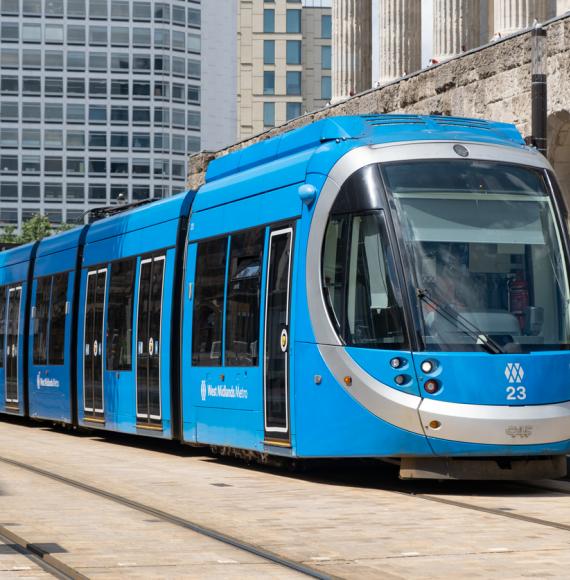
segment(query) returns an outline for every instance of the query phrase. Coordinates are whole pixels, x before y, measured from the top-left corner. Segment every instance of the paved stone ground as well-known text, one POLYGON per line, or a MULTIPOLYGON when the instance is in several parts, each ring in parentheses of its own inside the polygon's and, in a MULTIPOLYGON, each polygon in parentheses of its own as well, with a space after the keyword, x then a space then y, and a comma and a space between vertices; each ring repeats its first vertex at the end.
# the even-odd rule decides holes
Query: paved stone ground
POLYGON ((29 578, 38 579, 52 578, 51 574, 45 571, 36 564, 28 559, 26 556, 18 552, 11 544, 0 541, 0 578, 18 578, 22 579, 29 578))
MULTIPOLYGON (((570 527, 570 497, 556 491, 500 484, 398 483, 390 469, 369 467, 363 473, 351 462, 301 476, 218 461, 196 450, 119 438, 70 435, 49 429, 0 422, 0 455, 61 474, 199 523, 340 577, 401 579, 406 578, 568 578, 570 574, 570 531, 439 503, 401 492, 409 491, 559 523, 570 527)), ((87 493, 0 462, 0 522, 28 540, 54 545, 54 556, 90 577, 138 576, 215 578, 290 577, 293 573, 196 534, 87 493)))

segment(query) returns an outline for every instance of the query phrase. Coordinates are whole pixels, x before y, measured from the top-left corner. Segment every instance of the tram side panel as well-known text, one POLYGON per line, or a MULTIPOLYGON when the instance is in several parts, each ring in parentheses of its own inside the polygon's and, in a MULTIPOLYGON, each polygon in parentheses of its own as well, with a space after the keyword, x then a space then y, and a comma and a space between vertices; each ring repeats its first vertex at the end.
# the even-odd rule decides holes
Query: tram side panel
POLYGON ((31 308, 29 324, 28 349, 28 380, 29 412, 31 417, 71 423, 73 419, 72 396, 75 380, 72 372, 76 346, 72 342, 74 302, 77 258, 84 230, 78 229, 45 240, 40 243, 34 266, 31 295, 31 308))
POLYGON ((184 441, 260 451, 266 450, 269 435, 283 446, 290 447, 292 430, 289 420, 282 422, 291 405, 290 391, 285 389, 284 367, 272 368, 281 376, 272 407, 283 414, 275 431, 267 431, 267 322, 273 312, 275 348, 281 355, 281 331, 289 329, 285 319, 291 300, 290 283, 292 279, 294 232, 302 205, 295 187, 286 187, 217 207, 199 209, 191 215, 183 307, 183 333, 182 366, 184 441), (281 275, 272 279, 283 286, 271 290, 268 276, 277 269, 281 275), (282 305, 283 312, 275 310, 282 305))
MULTIPOLYGON (((338 286, 340 278, 346 278, 352 267, 353 276, 362 277, 362 272, 357 273, 356 264, 362 265, 366 259, 356 253, 367 245, 354 238, 344 240, 340 233, 346 229, 333 227, 327 234, 322 216, 314 217, 318 202, 306 209, 298 232, 300 249, 297 254, 296 303, 296 333, 294 365, 292 371, 294 375, 297 433, 296 454, 301 457, 327 457, 432 455, 432 451, 425 437, 398 427, 373 413, 358 400, 353 391, 357 378, 353 370, 333 368, 323 355, 324 351, 339 350, 356 364, 357 372, 367 370, 397 396, 399 392, 408 395, 417 393, 417 381, 412 367, 410 350, 390 350, 361 347, 349 347, 340 340, 317 341, 315 324, 334 326, 327 312, 311 312, 307 293, 313 290, 318 292, 318 302, 323 305, 327 299, 322 293, 321 275, 329 286, 338 286), (409 382, 399 386, 395 381, 396 375, 409 375, 409 382), (396 357, 401 360, 403 368, 394 369, 389 362, 396 357), (313 229, 319 227, 320 222, 322 231, 316 242, 313 229), (336 257, 340 259, 333 259, 321 273, 322 261, 336 257), (323 247, 327 240, 329 245, 335 241, 333 249, 323 247)), ((321 195, 324 184, 323 175, 309 175, 308 181, 321 195)), ((361 283, 363 288, 368 288, 370 284, 361 283)), ((349 296, 342 298, 347 303, 349 296)))
POLYGON ((168 220, 140 229, 134 228, 119 235, 97 239, 96 232, 86 246, 79 299, 77 384, 78 414, 80 425, 142 435, 167 438, 171 437, 170 360, 172 294, 176 255, 175 242, 178 220, 168 220))
POLYGON ((27 301, 30 267, 34 259, 36 244, 31 244, 3 252, 0 267, 0 412, 25 416, 25 395, 24 391, 26 382, 25 371, 26 366, 25 355, 25 342, 27 335, 26 322, 27 301))

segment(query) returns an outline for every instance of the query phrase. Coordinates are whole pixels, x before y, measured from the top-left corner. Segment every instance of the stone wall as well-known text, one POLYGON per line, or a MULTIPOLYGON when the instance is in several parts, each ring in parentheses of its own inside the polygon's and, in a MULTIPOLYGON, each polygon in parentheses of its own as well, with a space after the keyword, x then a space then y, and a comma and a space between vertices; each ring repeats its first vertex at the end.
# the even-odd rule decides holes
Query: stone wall
MULTIPOLYGON (((329 116, 380 113, 440 114, 481 118, 514 123, 525 137, 531 131, 531 32, 525 32, 470 52, 392 83, 356 96, 331 107, 312 113, 212 154, 203 152, 191 159, 188 187, 197 187, 203 183, 205 169, 210 160, 267 138, 329 116)), ((566 190, 570 196, 570 14, 547 23, 548 59, 549 156, 566 190)))

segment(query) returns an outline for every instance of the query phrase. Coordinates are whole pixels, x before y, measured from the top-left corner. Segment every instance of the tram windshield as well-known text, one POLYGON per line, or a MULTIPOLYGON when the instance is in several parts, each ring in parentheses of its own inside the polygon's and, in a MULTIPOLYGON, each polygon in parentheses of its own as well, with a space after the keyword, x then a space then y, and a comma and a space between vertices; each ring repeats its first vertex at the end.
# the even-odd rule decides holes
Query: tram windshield
POLYGON ((492 352, 516 353, 537 350, 570 349, 569 300, 568 281, 562 245, 544 175, 541 171, 519 165, 463 159, 419 161, 387 164, 382 167, 385 181, 396 203, 405 244, 412 262, 423 317, 424 339, 427 350, 484 350, 488 341, 498 348, 492 352))

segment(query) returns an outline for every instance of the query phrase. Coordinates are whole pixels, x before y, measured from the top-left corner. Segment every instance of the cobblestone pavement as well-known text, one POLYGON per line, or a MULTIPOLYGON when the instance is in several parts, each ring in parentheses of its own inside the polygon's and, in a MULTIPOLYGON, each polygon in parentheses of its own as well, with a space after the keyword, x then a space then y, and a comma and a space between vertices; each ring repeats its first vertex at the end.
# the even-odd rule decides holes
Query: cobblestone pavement
MULTIPOLYGON (((96 435, 71 435, 42 427, 32 427, 15 423, 0 423, 1 457, 32 465, 159 509, 254 544, 337 577, 398 579, 409 578, 568 578, 570 574, 570 502, 568 482, 537 487, 497 483, 491 484, 397 482, 392 469, 369 465, 363 473, 355 463, 343 463, 303 476, 219 461, 198 450, 116 437, 106 438, 96 435)), ((294 577, 294 572, 148 515, 0 461, 0 524, 32 542, 51 546, 55 557, 89 577, 193 577, 207 578, 294 577)))

